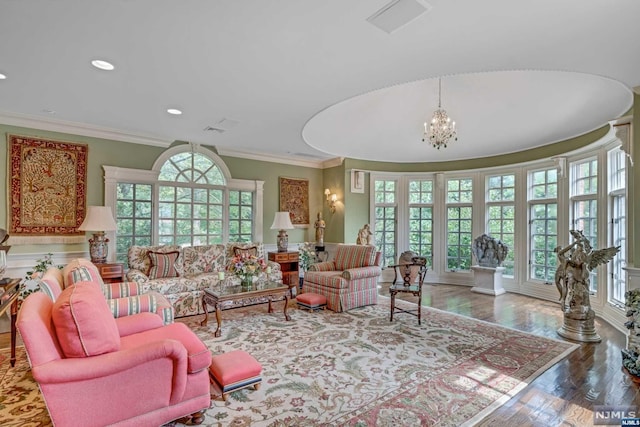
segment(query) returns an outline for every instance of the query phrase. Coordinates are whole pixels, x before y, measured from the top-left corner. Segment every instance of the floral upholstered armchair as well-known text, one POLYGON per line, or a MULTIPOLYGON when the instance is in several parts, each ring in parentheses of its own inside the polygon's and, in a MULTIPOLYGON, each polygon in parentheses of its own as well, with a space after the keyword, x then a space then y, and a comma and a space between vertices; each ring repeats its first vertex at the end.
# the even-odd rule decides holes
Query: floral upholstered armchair
POLYGON ((377 304, 377 283, 381 274, 380 259, 380 253, 376 251, 376 247, 371 245, 339 245, 334 260, 312 264, 305 273, 302 292, 308 292, 322 295, 327 298, 327 307, 333 311, 340 312, 367 305, 377 304))

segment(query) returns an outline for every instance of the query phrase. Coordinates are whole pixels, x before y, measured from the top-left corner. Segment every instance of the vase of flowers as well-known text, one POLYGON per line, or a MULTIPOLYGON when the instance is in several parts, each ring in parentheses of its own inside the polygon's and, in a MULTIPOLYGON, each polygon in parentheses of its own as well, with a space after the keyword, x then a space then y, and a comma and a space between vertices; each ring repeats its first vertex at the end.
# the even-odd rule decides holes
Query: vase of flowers
POLYGON ((267 268, 267 265, 263 258, 259 258, 253 255, 241 253, 233 257, 228 268, 229 272, 240 278, 242 287, 248 287, 252 285, 254 278, 267 268))
POLYGON ((304 279, 304 272, 308 270, 309 266, 315 263, 320 262, 320 260, 315 250, 315 243, 311 242, 305 242, 299 246, 299 263, 301 271, 300 278, 300 285, 301 287, 304 279))

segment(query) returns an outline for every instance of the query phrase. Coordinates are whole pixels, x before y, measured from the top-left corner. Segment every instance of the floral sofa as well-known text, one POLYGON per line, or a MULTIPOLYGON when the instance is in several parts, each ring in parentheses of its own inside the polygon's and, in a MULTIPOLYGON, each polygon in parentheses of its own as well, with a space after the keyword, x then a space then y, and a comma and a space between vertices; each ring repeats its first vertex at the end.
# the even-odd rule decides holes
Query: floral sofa
MULTIPOLYGON (((183 247, 175 245, 143 246, 131 246, 128 251, 128 270, 126 275, 128 280, 138 283, 145 292, 154 291, 164 295, 174 307, 174 317, 181 317, 204 313, 202 306, 202 294, 204 289, 218 284, 220 280, 219 273, 228 271, 228 263, 238 253, 245 252, 266 259, 263 245, 259 243, 228 243, 208 245, 183 247)), ((282 281, 282 276, 279 264, 267 260, 267 264, 270 268, 269 280, 282 281)), ((257 278, 261 279, 266 278, 266 273, 262 272, 257 278)), ((227 280, 232 280, 227 272, 227 280)))

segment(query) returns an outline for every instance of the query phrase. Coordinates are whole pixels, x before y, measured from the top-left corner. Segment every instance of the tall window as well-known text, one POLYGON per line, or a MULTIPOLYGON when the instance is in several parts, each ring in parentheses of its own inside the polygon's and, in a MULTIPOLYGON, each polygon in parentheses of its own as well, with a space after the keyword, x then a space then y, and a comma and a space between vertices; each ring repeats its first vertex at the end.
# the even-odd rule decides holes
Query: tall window
POLYGON ((433 180, 409 180, 409 249, 429 259, 432 266, 433 246, 433 180))
MULTIPOLYGON (((588 238, 592 246, 596 247, 598 243, 597 238, 597 183, 598 179, 597 170, 597 159, 588 159, 582 161, 573 163, 571 167, 571 210, 572 228, 583 232, 584 236, 588 238)), ((590 291, 594 293, 597 291, 597 279, 596 270, 593 270, 590 275, 590 291)))
POLYGON ((472 262, 471 250, 472 240, 473 188, 473 182, 471 178, 463 178, 459 179, 447 179, 447 194, 446 198, 447 210, 447 269, 451 271, 469 270, 472 262))
POLYGON ((619 306, 623 306, 625 301, 625 294, 627 290, 625 278, 625 273, 623 269, 626 263, 625 255, 626 253, 626 195, 625 191, 626 185, 626 163, 625 154, 619 147, 608 152, 609 173, 608 186, 608 196, 610 216, 609 244, 612 246, 620 246, 620 250, 610 264, 610 277, 609 284, 608 301, 613 304, 619 306))
POLYGON ((235 242, 251 242, 253 233, 253 193, 248 191, 230 191, 229 198, 229 240, 235 242))
POLYGON ((374 233, 376 245, 382 254, 383 266, 395 264, 397 256, 396 252, 397 216, 397 181, 380 179, 374 181, 375 219, 375 228, 374 233))
POLYGON ((499 239, 509 247, 507 257, 502 264, 505 268, 504 275, 514 277, 515 227, 515 174, 508 174, 506 175, 499 175, 489 176, 487 180, 487 192, 486 196, 487 216, 487 233, 493 237, 499 239))
POLYGON ((117 227, 116 248, 116 258, 118 262, 127 263, 127 252, 129 248, 134 245, 152 245, 152 186, 148 184, 124 183, 117 183, 116 208, 117 227))
POLYGON ((528 178, 529 232, 530 245, 529 250, 530 275, 531 279, 544 281, 548 283, 553 283, 557 263, 557 259, 554 250, 557 246, 557 200, 558 192, 557 169, 536 170, 530 173, 528 178))

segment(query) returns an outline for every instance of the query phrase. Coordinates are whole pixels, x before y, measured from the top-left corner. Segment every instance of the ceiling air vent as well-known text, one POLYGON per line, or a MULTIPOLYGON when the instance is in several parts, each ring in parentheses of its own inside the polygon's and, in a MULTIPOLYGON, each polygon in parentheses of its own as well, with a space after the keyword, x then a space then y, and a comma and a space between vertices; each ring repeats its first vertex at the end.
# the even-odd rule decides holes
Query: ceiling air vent
POLYGON ((390 34, 394 32, 415 19, 432 8, 432 6, 423 0, 394 0, 379 10, 367 19, 367 21, 382 30, 390 34))
POLYGON ((240 123, 238 121, 233 119, 223 118, 213 125, 204 127, 204 131, 214 131, 219 133, 223 133, 228 130, 230 130, 240 123))

